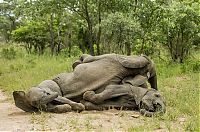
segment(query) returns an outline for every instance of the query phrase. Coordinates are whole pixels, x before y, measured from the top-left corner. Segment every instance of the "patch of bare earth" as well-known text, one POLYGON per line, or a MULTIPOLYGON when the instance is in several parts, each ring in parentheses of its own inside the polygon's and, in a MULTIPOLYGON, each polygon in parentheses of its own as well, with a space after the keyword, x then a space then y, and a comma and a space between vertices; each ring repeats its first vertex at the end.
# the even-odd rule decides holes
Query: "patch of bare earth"
POLYGON ((24 112, 10 103, 6 97, 3 93, 4 92, 0 91, 0 131, 4 131, 11 130, 15 131, 24 130, 29 130, 31 128, 31 124, 27 123, 29 122, 29 114, 24 112))
MULTIPOLYGON (((27 113, 23 111, 18 108, 12 103, 10 103, 4 94, 0 90, 0 131, 22 131, 45 130, 54 130, 59 131, 57 130, 65 131, 63 130, 74 131, 86 131, 90 130, 95 131, 126 131, 130 128, 144 126, 146 121, 146 117, 144 117, 140 116, 138 112, 130 111, 122 111, 111 109, 112 110, 100 111, 84 111, 80 113, 72 112, 60 114, 50 113, 44 113, 36 114, 38 113, 33 114, 27 113)), ((158 132, 162 131, 166 131, 168 130, 164 124, 163 122, 159 127, 154 130, 158 132)))
POLYGON ((191 78, 187 76, 179 76, 175 78, 177 79, 175 80, 180 81, 189 81, 191 78))

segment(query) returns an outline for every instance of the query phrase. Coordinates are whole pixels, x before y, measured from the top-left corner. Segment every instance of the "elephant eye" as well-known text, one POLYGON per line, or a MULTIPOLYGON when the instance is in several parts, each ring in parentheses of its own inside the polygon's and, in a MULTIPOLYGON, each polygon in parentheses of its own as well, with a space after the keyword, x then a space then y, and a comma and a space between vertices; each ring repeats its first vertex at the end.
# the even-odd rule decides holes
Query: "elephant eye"
POLYGON ((158 93, 153 95, 158 98, 160 97, 160 94, 159 95, 158 93))
POLYGON ((43 95, 45 98, 45 95, 50 95, 50 93, 45 91, 43 91, 44 95, 43 95))
POLYGON ((33 101, 32 104, 33 106, 37 107, 39 103, 37 102, 39 101, 33 101))

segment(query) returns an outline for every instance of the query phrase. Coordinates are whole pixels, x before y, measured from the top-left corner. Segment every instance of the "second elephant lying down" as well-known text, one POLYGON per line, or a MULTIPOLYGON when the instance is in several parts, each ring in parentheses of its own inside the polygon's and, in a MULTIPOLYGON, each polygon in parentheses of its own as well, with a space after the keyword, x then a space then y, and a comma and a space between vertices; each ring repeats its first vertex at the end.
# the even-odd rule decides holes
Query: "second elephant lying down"
POLYGON ((145 89, 146 85, 147 78, 151 85, 151 87, 157 89, 157 85, 156 74, 154 66, 152 62, 146 56, 141 56, 131 57, 113 54, 106 54, 108 55, 96 56, 83 55, 80 59, 79 65, 75 64, 75 68, 73 72, 69 73, 62 73, 60 74, 52 80, 46 80, 41 83, 37 86, 32 88, 26 93, 22 91, 17 91, 13 92, 13 94, 16 106, 27 112, 34 112, 40 109, 45 111, 56 112, 64 112, 72 110, 76 110, 80 111, 85 109, 97 109, 108 106, 113 105, 123 107, 140 107, 142 113, 147 113, 156 112, 158 107, 160 111, 165 111, 165 106, 161 97, 157 90, 150 89, 145 89), (120 101, 123 100, 124 102, 120 101))
POLYGON ((147 85, 146 84, 147 78, 143 76, 139 75, 134 76, 136 77, 127 77, 122 80, 122 84, 116 85, 108 85, 105 89, 105 90, 98 94, 95 93, 95 91, 88 91, 84 93, 83 98, 85 100, 81 101, 85 106, 87 111, 88 110, 101 110, 112 107, 117 108, 121 108, 130 109, 134 110, 139 109, 141 114, 147 116, 151 116, 157 113, 165 113, 166 110, 164 101, 161 95, 157 90, 151 89, 147 89, 147 85))

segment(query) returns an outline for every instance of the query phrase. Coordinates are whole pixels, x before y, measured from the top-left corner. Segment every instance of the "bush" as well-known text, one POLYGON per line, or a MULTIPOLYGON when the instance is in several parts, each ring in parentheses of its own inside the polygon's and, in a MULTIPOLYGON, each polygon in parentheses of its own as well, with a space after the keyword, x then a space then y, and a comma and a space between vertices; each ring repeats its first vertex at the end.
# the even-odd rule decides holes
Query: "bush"
POLYGON ((1 52, 1 56, 4 58, 11 60, 11 59, 15 59, 16 57, 16 52, 13 47, 9 48, 3 48, 1 52))
POLYGON ((193 61, 189 61, 182 64, 180 66, 181 73, 185 73, 194 72, 196 73, 200 71, 200 61, 194 60, 193 61))
POLYGON ((192 63, 192 68, 193 72, 199 72, 200 70, 200 61, 197 61, 192 63))
POLYGON ((67 48, 61 50, 61 54, 67 57, 74 57, 81 56, 83 54, 81 50, 76 46, 72 46, 74 47, 71 47, 71 49, 67 48))

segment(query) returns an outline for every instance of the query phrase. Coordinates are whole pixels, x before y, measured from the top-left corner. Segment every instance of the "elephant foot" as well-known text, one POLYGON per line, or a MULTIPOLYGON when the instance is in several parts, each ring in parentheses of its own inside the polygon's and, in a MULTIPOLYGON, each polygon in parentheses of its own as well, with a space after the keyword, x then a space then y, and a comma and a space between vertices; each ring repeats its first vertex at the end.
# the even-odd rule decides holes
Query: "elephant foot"
POLYGON ((71 105, 73 111, 74 110, 80 112, 84 110, 85 110, 85 106, 81 103, 75 103, 71 105))
POLYGON ((100 107, 97 105, 87 101, 83 100, 81 102, 85 107, 86 110, 99 110, 97 111, 103 110, 102 107, 100 107))
POLYGON ((94 91, 86 91, 83 95, 83 99, 96 104, 100 104, 103 100, 102 101, 101 95, 100 97, 97 93, 96 95, 94 91))
POLYGON ((72 64, 72 68, 75 69, 76 66, 82 63, 82 61, 81 60, 77 60, 72 64))
POLYGON ((62 104, 64 105, 59 105, 55 106, 54 110, 52 111, 56 113, 61 113, 70 112, 72 108, 71 106, 67 104, 62 104))
POLYGON ((93 91, 86 91, 83 95, 83 99, 91 102, 94 102, 95 98, 94 100, 95 92, 93 91))

